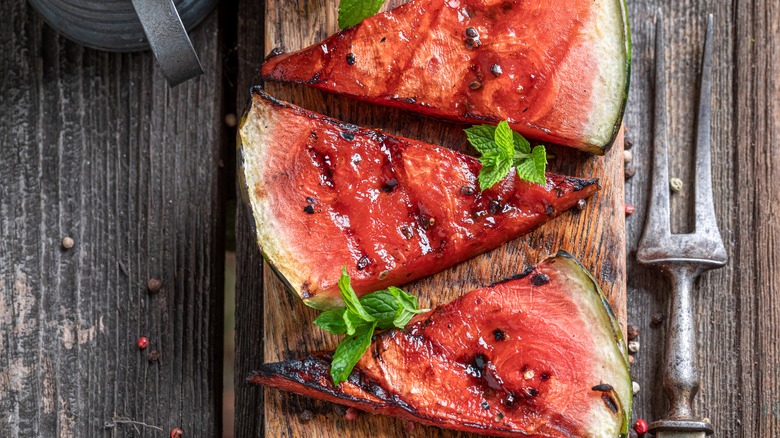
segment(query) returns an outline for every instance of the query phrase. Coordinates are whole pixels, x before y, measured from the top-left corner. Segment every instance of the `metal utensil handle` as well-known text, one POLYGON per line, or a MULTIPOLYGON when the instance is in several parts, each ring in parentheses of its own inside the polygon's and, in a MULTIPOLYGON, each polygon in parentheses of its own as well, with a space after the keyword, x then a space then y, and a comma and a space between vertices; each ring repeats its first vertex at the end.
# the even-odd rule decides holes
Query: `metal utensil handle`
POLYGON ((711 425, 705 421, 694 419, 692 405, 695 396, 699 389, 699 381, 695 355, 696 343, 692 292, 694 280, 701 273, 698 266, 678 262, 665 267, 665 271, 671 282, 672 289, 671 312, 665 347, 665 358, 663 374, 664 389, 670 402, 670 407, 663 419, 653 423, 650 427, 654 432, 668 430, 712 433, 711 425))
POLYGON ((142 25, 148 41, 159 66, 171 87, 175 86, 185 81, 203 73, 202 67, 184 26, 172 0, 131 0, 142 25))

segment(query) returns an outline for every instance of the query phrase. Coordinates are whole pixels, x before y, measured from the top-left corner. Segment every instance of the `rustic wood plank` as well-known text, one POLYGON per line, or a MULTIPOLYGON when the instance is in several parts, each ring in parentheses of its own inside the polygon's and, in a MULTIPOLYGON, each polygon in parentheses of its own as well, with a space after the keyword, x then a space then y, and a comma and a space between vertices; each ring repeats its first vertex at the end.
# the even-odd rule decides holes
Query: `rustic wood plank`
MULTIPOLYGON (((553 170, 576 175, 591 176, 611 175, 603 181, 603 191, 592 199, 583 213, 565 215, 538 231, 474 260, 408 286, 410 292, 420 295, 422 305, 445 302, 471 289, 519 272, 560 248, 566 248, 582 259, 602 279, 605 290, 615 301, 621 320, 625 320, 625 270, 622 141, 603 160, 565 149, 555 150, 560 155, 553 170)), ((276 361, 335 346, 336 340, 310 324, 316 314, 283 288, 278 279, 267 269, 261 281, 258 275, 257 251, 251 233, 239 218, 238 245, 246 245, 241 251, 246 259, 239 262, 250 276, 238 288, 237 308, 254 321, 242 323, 249 332, 237 331, 238 343, 244 349, 240 362, 276 361), (261 306, 256 300, 262 284, 264 323, 254 320, 261 306), (264 353, 258 351, 261 329, 264 334, 264 353)), ((256 414, 259 404, 251 396, 253 388, 245 388, 245 397, 253 405, 239 408, 236 433, 240 436, 283 436, 365 436, 369 433, 378 436, 408 436, 406 425, 395 419, 365 415, 355 422, 348 423, 342 418, 338 407, 273 390, 265 390, 264 423, 245 416, 256 414), (306 420, 307 412, 315 413, 313 420, 306 420)), ((266 84, 268 91, 275 96, 352 123, 381 128, 393 133, 444 145, 462 151, 470 152, 463 139, 462 126, 441 122, 395 110, 370 106, 305 88, 278 84, 266 84)), ((267 0, 265 10, 265 54, 273 47, 294 50, 317 41, 336 31, 336 1, 287 2, 267 0)), ((259 66, 258 51, 263 46, 251 35, 240 35, 240 53, 251 52, 244 60, 252 63, 252 75, 259 66)), ((417 425, 415 435, 438 436, 467 436, 417 425)), ((238 364, 237 380, 246 375, 247 363, 238 364)), ((241 12, 242 21, 253 22, 248 14, 241 12)), ((387 7, 401 2, 388 2, 387 7)), ((248 94, 238 100, 243 103, 248 94)))
POLYGON ((220 429, 222 306, 222 199, 219 186, 221 143, 221 88, 221 57, 217 12, 210 15, 192 35, 206 74, 171 91, 156 67, 151 54, 108 54, 80 47, 55 34, 24 0, 13 0, 0 15, 0 155, 0 374, 0 437, 164 436, 175 426, 202 436, 215 436, 220 429), (147 294, 147 279, 162 278, 162 290, 156 295, 147 294), (135 343, 140 335, 149 336, 150 348, 140 352, 135 343), (64 251, 60 243, 64 236, 72 236, 76 246, 64 251), (152 349, 161 353, 158 362, 146 360, 152 349))
POLYGON ((635 265, 635 251, 646 213, 651 135, 654 17, 657 8, 662 8, 665 17, 668 112, 670 120, 671 174, 688 182, 682 192, 674 196, 673 227, 682 233, 689 227, 691 208, 684 202, 691 198, 691 152, 700 61, 707 13, 714 13, 715 25, 712 110, 713 184, 718 223, 730 257, 729 266, 703 275, 696 295, 698 351, 702 387, 696 404, 698 413, 711 419, 718 436, 777 436, 780 432, 780 383, 777 372, 778 350, 776 342, 780 309, 775 296, 780 287, 779 248, 780 222, 775 211, 779 197, 771 182, 780 163, 780 153, 775 146, 780 139, 780 75, 773 61, 780 53, 780 6, 772 1, 750 0, 734 2, 702 1, 661 2, 657 1, 629 2, 634 43, 632 84, 627 117, 628 138, 635 144, 633 152, 637 175, 626 186, 628 201, 637 205, 637 213, 627 224, 629 251, 629 320, 640 326, 642 347, 632 372, 643 388, 635 401, 635 416, 653 420, 663 415, 665 405, 660 376, 665 328, 651 325, 652 315, 667 312, 667 283, 654 271, 635 265))
MULTIPOLYGON (((235 419, 234 432, 236 437, 254 437, 263 436, 264 416, 262 391, 245 384, 246 375, 263 361, 263 288, 264 262, 258 250, 250 220, 251 213, 238 192, 236 207, 236 252, 237 262, 235 318, 236 322, 235 419)), ((249 0, 238 2, 238 45, 237 100, 236 113, 240 115, 249 102, 249 87, 258 83, 258 71, 264 55, 264 1, 249 0)))

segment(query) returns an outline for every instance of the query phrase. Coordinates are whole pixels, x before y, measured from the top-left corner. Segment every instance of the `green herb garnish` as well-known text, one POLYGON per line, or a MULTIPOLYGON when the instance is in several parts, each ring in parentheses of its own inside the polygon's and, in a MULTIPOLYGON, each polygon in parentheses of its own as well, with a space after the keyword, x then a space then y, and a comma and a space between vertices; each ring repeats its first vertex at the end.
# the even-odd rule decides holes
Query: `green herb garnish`
POLYGON ((341 0, 339 4, 338 15, 338 23, 340 28, 344 29, 348 27, 353 26, 359 23, 364 19, 376 14, 385 2, 385 0, 341 0))
POLYGON ((471 145, 481 154, 480 161, 483 167, 480 172, 478 178, 481 190, 483 191, 491 187, 504 178, 510 171, 513 166, 519 178, 533 183, 542 184, 546 183, 545 175, 547 158, 545 146, 539 145, 532 149, 529 142, 520 134, 511 130, 507 121, 501 121, 497 126, 487 125, 476 125, 464 130, 471 145))
POLYGON ((344 267, 341 278, 338 283, 342 299, 345 304, 345 308, 327 311, 319 315, 314 324, 331 333, 348 335, 340 343, 334 354, 331 366, 331 376, 335 386, 346 380, 359 359, 369 347, 375 329, 402 328, 417 314, 427 312, 429 309, 419 309, 417 297, 411 295, 396 287, 370 293, 359 299, 351 286, 350 279, 344 267))

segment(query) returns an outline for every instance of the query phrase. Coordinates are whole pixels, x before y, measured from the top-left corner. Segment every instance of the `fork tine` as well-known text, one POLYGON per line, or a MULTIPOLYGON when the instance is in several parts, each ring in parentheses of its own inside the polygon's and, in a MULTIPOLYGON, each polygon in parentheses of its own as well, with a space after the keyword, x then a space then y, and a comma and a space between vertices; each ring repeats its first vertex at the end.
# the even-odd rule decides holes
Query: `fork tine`
POLYGON ((712 191, 711 170, 711 139, 710 135, 711 121, 711 86, 713 17, 710 13, 707 20, 707 27, 703 54, 697 125, 696 141, 695 200, 696 232, 719 235, 716 223, 712 191))
POLYGON ((653 166, 650 207, 647 218, 643 240, 655 241, 664 236, 671 234, 668 174, 667 118, 666 113, 666 85, 664 55, 663 17, 659 8, 656 17, 655 66, 655 81, 653 166))

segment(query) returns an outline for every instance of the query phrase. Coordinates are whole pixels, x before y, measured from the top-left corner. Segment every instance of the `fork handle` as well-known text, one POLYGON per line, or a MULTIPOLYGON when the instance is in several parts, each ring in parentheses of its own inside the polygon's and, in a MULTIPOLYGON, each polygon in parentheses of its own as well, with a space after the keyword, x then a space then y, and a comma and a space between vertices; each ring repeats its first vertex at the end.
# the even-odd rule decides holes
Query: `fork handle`
POLYGON ((693 282, 701 271, 697 266, 676 262, 672 265, 666 267, 665 271, 670 279, 672 288, 671 312, 665 348, 665 357, 663 382, 665 391, 670 403, 670 407, 664 419, 654 422, 651 426, 652 431, 680 431, 693 432, 697 431, 712 433, 711 426, 705 421, 694 419, 692 408, 692 402, 699 389, 698 372, 695 359, 696 344, 692 296, 693 282))

